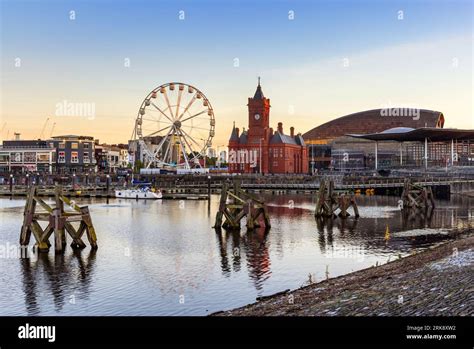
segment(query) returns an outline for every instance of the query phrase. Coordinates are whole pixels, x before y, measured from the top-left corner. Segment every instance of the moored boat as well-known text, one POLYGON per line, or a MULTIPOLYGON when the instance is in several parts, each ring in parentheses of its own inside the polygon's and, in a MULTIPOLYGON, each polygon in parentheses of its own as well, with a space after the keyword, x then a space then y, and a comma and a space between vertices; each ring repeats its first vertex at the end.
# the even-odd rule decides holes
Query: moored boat
POLYGON ((152 190, 148 187, 140 187, 136 188, 119 190, 115 190, 115 198, 136 199, 162 199, 163 196, 160 190, 154 191, 152 190))

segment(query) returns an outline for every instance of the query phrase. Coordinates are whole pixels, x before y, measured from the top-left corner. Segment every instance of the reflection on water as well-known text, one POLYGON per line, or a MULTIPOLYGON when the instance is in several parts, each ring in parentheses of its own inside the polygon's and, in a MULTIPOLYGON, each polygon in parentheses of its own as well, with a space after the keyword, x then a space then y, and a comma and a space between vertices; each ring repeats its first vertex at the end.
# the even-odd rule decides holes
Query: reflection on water
MULTIPOLYGON (((98 235, 99 250, 74 251, 68 247, 65 253, 56 256, 53 249, 47 254, 32 254, 27 258, 21 259, 3 255, 0 259, 0 285, 0 315, 203 315, 253 302, 258 297, 301 286, 311 274, 317 281, 325 278, 327 274, 332 277, 371 266, 428 247, 452 236, 455 231, 473 226, 474 207, 472 200, 458 197, 448 201, 437 201, 435 209, 422 214, 399 211, 396 197, 361 196, 357 198, 361 218, 342 219, 314 218, 314 198, 309 195, 264 195, 272 222, 272 230, 266 231, 264 227, 249 233, 244 227, 241 232, 211 229, 219 198, 215 196, 210 204, 205 201, 131 201, 111 199, 109 202, 91 199, 81 202, 89 205, 98 235), (436 234, 441 229, 449 234, 436 234)), ((24 201, 17 199, 0 199, 0 247, 17 244, 21 225, 24 201)))
POLYGON ((263 284, 271 275, 271 268, 270 256, 267 242, 267 238, 269 231, 262 227, 253 231, 247 231, 242 238, 241 233, 237 231, 226 231, 220 228, 216 232, 218 238, 221 261, 221 267, 223 275, 229 277, 231 272, 239 272, 241 268, 241 254, 244 253, 247 261, 246 263, 249 276, 252 280, 257 290, 261 290, 263 284))
POLYGON ((60 254, 55 255, 45 254, 35 254, 26 258, 18 259, 21 266, 23 281, 23 291, 25 295, 26 314, 32 316, 41 314, 38 298, 51 297, 56 312, 61 312, 66 302, 73 304, 76 302, 76 297, 80 299, 87 299, 90 288, 90 282, 95 260, 96 250, 84 251, 79 251, 75 250, 70 255, 60 254))

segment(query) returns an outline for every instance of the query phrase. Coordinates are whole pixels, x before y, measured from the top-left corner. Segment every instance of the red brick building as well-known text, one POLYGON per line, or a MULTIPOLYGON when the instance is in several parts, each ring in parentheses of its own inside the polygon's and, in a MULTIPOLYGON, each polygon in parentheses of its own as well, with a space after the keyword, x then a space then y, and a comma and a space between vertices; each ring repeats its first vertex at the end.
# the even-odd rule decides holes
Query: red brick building
POLYGON ((308 173, 308 160, 307 149, 303 139, 300 133, 295 135, 294 131, 294 127, 290 127, 290 135, 284 134, 283 125, 280 121, 276 131, 269 127, 270 123, 270 99, 265 98, 259 81, 258 86, 253 98, 248 98, 248 130, 243 129, 241 133, 234 125, 229 142, 229 172, 234 173, 308 173))

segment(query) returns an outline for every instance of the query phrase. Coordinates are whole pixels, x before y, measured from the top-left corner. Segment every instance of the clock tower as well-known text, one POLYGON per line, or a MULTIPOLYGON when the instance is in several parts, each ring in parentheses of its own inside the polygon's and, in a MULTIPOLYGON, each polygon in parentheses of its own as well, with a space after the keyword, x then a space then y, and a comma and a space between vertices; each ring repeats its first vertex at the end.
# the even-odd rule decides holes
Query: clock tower
POLYGON ((265 138, 266 131, 269 127, 269 121, 270 99, 265 98, 260 84, 260 76, 258 79, 258 85, 255 93, 253 98, 248 98, 248 110, 249 114, 248 131, 248 135, 249 143, 259 143, 261 138, 265 138))

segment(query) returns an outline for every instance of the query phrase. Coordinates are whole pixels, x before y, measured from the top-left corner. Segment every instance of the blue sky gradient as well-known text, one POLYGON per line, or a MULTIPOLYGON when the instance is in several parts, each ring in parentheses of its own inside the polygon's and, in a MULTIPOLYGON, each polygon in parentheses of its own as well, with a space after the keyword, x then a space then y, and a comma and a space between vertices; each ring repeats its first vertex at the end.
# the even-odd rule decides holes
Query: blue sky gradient
POLYGON ((123 1, 19 1, 1 0, 2 99, 1 117, 11 131, 16 130, 26 136, 33 136, 42 125, 45 118, 53 113, 55 104, 62 100, 89 101, 97 103, 97 117, 93 120, 57 120, 58 133, 86 133, 110 142, 126 141, 131 133, 133 122, 142 99, 154 87, 170 81, 183 81, 199 87, 212 102, 216 113, 216 143, 226 143, 233 121, 246 126, 246 98, 254 93, 257 76, 262 76, 263 91, 272 101, 271 123, 291 122, 302 132, 338 116, 391 103, 417 104, 421 108, 440 110, 445 113, 448 127, 473 127, 472 112, 472 70, 473 7, 471 1, 374 1, 242 1, 123 1), (68 14, 73 9, 77 18, 71 22, 68 14), (295 20, 288 20, 289 10, 295 11, 295 20), (20 56, 22 68, 15 68, 14 63, 20 56), (347 57, 351 66, 343 67, 341 61, 347 57), (185 11, 185 20, 178 20, 180 10, 185 11), (131 66, 125 69, 123 61, 130 58, 131 66), (399 9, 403 11, 404 20, 397 19, 399 9), (239 58, 240 67, 234 67, 234 58, 239 58), (452 68, 453 58, 460 63, 452 68))

